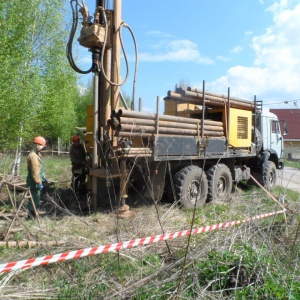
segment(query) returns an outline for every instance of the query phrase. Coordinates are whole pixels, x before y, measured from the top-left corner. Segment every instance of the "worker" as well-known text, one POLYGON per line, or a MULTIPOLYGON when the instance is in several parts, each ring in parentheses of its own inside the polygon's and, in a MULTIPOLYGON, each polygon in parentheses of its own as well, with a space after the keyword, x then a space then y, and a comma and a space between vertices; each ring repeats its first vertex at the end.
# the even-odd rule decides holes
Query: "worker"
MULTIPOLYGON (((29 187, 36 210, 39 209, 41 192, 43 188, 44 166, 40 151, 46 146, 46 139, 40 136, 34 137, 32 148, 27 158, 27 168, 28 172, 26 182, 27 187, 29 187)), ((29 212, 28 214, 28 218, 36 217, 36 213, 30 198, 28 204, 28 208, 29 212)))
POLYGON ((85 190, 85 185, 86 175, 85 168, 87 163, 86 156, 86 152, 84 147, 80 140, 79 136, 75 135, 74 135, 71 140, 72 141, 72 145, 70 149, 69 154, 72 166, 72 185, 74 189, 75 192, 84 192, 85 190))

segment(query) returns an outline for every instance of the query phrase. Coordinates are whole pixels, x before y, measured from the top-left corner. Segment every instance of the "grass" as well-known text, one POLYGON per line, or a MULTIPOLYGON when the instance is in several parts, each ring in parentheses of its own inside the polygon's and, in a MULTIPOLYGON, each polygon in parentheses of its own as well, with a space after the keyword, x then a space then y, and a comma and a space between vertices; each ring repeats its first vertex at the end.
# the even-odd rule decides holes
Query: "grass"
MULTIPOLYGON (((69 157, 65 155, 59 156, 43 156, 42 158, 44 162, 44 169, 45 177, 51 181, 54 182, 65 185, 69 185, 71 180, 71 163, 69 157)), ((6 175, 12 174, 12 172, 14 157, 10 155, 7 155, 3 157, 0 156, 0 174, 8 174, 6 175)), ((21 158, 20 167, 20 177, 23 182, 27 181, 26 180, 27 172, 27 155, 23 155, 21 158)))
MULTIPOLYGON (((9 279, 9 274, 0 274, 0 299, 93 299, 175 299, 177 292, 179 299, 296 299, 300 293, 299 240, 300 242, 299 193, 277 187, 272 193, 277 198, 284 195, 287 208, 287 220, 281 215, 254 221, 224 229, 187 237, 179 238, 142 247, 122 250, 115 253, 109 253, 37 267, 13 274, 9 279)), ((45 157, 45 173, 48 178, 57 183, 54 189, 44 194, 43 201, 49 214, 42 216, 40 225, 34 220, 21 219, 17 227, 23 230, 9 234, 9 241, 32 240, 40 243, 37 247, 14 248, 0 247, 1 263, 75 250, 149 236, 158 234, 172 232, 198 227, 229 221, 238 220, 279 209, 276 203, 261 190, 254 187, 236 186, 231 200, 227 203, 212 203, 202 207, 196 211, 194 220, 192 210, 183 210, 165 203, 158 204, 158 214, 154 205, 146 205, 139 201, 132 210, 136 213, 131 219, 118 220, 114 213, 101 209, 90 214, 82 213, 79 208, 88 200, 74 197, 69 187, 71 177, 69 157, 45 157)), ((5 174, 2 167, 12 165, 7 157, 1 157, 0 162, 0 173, 5 174)), ((21 177, 26 176, 26 160, 22 158, 21 177)), ((8 225, 7 219, 0 219, 2 233, 8 225)), ((8 200, 3 190, 1 196, 3 201, 8 200)))
MULTIPOLYGON (((62 184, 69 184, 71 179, 71 166, 70 159, 66 156, 43 156, 45 177, 50 180, 50 181, 55 182, 62 184)), ((27 174, 27 164, 26 157, 22 157, 21 162, 20 168, 20 172, 21 178, 26 178, 27 174)))
POLYGON ((300 161, 294 160, 296 161, 288 160, 283 160, 284 164, 284 166, 295 168, 300 169, 300 161))

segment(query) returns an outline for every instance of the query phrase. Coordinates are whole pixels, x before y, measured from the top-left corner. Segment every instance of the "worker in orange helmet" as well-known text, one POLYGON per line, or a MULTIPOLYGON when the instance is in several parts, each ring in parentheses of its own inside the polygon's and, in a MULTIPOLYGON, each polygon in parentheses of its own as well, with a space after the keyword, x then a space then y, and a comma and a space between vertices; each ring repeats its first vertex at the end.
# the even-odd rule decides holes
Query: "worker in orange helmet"
MULTIPOLYGON (((40 153, 42 149, 46 146, 46 139, 40 136, 34 137, 32 148, 27 158, 27 168, 28 172, 27 175, 26 184, 30 189, 31 193, 34 203, 36 209, 38 209, 40 204, 40 200, 41 192, 43 188, 42 184, 44 176, 44 164, 40 153)), ((33 204, 29 198, 28 205, 28 209, 29 211, 28 218, 36 217, 36 213, 34 209, 33 204)))
POLYGON ((72 166, 72 185, 74 189, 75 192, 84 192, 85 188, 85 184, 86 176, 85 168, 87 163, 86 156, 86 152, 84 147, 80 140, 80 136, 75 135, 71 138, 72 144, 72 145, 70 149, 69 154, 72 166))

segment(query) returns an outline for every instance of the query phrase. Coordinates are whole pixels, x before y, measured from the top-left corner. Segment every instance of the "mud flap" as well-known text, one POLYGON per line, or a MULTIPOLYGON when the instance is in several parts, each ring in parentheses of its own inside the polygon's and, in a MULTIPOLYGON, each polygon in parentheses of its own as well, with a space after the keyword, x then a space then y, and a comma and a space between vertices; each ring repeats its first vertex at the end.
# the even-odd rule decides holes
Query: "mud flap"
POLYGON ((147 200, 156 201, 154 202, 160 201, 163 195, 165 183, 165 178, 167 162, 165 161, 161 161, 159 162, 153 162, 149 163, 149 168, 147 168, 148 172, 146 187, 144 191, 143 198, 144 196, 147 200))

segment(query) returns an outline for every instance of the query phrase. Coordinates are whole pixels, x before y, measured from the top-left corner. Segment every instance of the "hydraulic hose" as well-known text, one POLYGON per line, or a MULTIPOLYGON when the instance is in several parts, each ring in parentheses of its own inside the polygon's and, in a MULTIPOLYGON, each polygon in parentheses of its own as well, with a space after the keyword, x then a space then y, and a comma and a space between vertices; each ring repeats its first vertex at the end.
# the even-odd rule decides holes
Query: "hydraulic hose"
POLYGON ((66 55, 71 67, 77 72, 81 74, 87 74, 91 72, 92 72, 93 67, 93 63, 92 65, 89 69, 84 71, 77 66, 73 58, 73 47, 72 49, 74 37, 75 36, 78 24, 78 9, 76 8, 81 7, 82 9, 82 5, 78 3, 78 0, 70 0, 70 4, 72 11, 72 16, 73 16, 69 39, 66 48, 66 55), (76 9, 74 9, 73 3, 74 1, 76 5, 75 4, 76 9))

